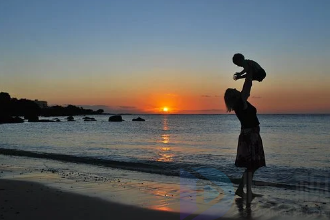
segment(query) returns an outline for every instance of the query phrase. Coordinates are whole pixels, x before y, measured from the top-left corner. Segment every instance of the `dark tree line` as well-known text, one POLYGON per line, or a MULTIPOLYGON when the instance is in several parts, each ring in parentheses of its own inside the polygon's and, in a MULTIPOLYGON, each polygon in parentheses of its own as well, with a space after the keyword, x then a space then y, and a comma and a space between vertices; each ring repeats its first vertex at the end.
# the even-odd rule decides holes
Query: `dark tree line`
POLYGON ((34 101, 26 99, 20 99, 12 98, 8 93, 0 92, 0 123, 9 123, 22 122, 24 121, 18 117, 24 117, 25 119, 29 119, 37 121, 39 116, 64 116, 85 115, 98 114, 102 114, 104 111, 101 109, 94 111, 90 109, 83 109, 82 107, 78 107, 73 105, 69 105, 65 107, 61 106, 53 106, 45 108, 40 108, 38 104, 34 101))
POLYGON ((94 111, 90 109, 85 109, 81 107, 78 107, 73 105, 69 105, 65 107, 60 106, 56 105, 56 106, 49 107, 47 108, 41 109, 41 115, 44 116, 67 116, 82 115, 101 114, 104 112, 102 109, 100 109, 96 111, 94 111))

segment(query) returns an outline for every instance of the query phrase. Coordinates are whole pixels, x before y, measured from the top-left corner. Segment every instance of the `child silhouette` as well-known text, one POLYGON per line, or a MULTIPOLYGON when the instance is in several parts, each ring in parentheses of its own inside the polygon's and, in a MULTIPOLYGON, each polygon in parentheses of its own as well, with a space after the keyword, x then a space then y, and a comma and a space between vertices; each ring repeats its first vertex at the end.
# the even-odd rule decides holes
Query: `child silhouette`
POLYGON ((261 82, 266 76, 266 73, 264 69, 256 62, 252 60, 245 59, 244 55, 243 55, 239 53, 235 53, 233 57, 233 63, 237 65, 238 66, 243 67, 243 70, 240 72, 235 73, 233 77, 234 80, 245 78, 249 78, 249 79, 261 82))

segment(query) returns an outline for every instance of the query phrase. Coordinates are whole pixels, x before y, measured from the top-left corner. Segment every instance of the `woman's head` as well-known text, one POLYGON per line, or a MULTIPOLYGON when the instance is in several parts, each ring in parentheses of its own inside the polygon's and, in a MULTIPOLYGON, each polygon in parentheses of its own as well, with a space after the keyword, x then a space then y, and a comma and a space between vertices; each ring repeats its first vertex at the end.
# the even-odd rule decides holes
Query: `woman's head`
POLYGON ((241 53, 238 53, 234 54, 234 55, 232 59, 234 64, 236 64, 238 66, 242 66, 245 59, 244 55, 240 54, 241 53))
POLYGON ((228 88, 225 93, 224 98, 225 103, 227 108, 227 111, 230 112, 233 110, 235 105, 239 99, 241 94, 238 90, 232 88, 228 88))

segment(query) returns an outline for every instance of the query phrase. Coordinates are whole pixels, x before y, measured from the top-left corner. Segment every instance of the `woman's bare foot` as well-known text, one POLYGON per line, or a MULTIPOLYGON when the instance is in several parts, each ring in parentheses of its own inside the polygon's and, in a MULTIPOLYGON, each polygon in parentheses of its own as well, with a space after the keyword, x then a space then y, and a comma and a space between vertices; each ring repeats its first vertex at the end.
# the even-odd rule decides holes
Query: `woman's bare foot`
POLYGON ((235 193, 235 195, 240 196, 238 197, 244 198, 246 195, 243 190, 244 189, 237 189, 235 193))
MULTIPOLYGON (((244 193, 244 191, 240 189, 237 189, 235 193, 235 195, 236 195, 242 198, 246 198, 246 193, 244 193)), ((252 193, 252 200, 251 201, 256 197, 261 197, 264 195, 252 193)))

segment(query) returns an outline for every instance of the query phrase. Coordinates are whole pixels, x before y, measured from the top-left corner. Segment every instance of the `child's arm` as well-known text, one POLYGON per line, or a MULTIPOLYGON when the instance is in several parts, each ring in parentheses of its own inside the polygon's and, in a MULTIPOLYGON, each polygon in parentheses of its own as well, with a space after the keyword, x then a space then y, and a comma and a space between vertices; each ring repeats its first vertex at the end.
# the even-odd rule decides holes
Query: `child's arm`
POLYGON ((234 74, 234 80, 243 79, 241 78, 246 78, 246 75, 248 74, 242 75, 247 72, 246 71, 244 68, 241 72, 238 72, 234 74))
POLYGON ((246 73, 246 69, 244 68, 241 72, 237 72, 236 75, 239 76, 244 75, 242 74, 246 73))
POLYGON ((241 72, 234 74, 234 78, 235 80, 245 78, 249 78, 251 81, 253 77, 252 76, 252 69, 248 67, 245 67, 241 72), (247 74, 244 74, 245 73, 247 74))

